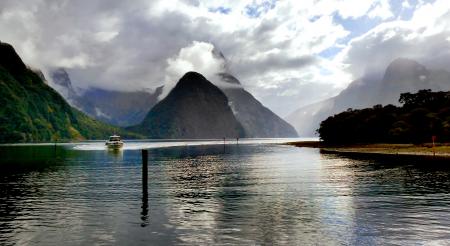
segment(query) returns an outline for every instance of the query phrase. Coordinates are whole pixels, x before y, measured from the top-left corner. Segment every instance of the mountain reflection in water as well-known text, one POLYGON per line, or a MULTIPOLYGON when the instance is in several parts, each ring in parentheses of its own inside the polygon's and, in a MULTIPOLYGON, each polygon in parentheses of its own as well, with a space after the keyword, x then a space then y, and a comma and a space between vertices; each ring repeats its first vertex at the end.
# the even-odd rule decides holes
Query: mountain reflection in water
POLYGON ((143 193, 141 178, 141 152, 137 149, 126 149, 115 152, 100 149, 84 150, 76 147, 84 144, 51 146, 47 145, 23 146, 1 146, 0 184, 0 244, 36 244, 40 245, 118 244, 142 245, 153 244, 321 244, 333 245, 350 244, 406 244, 431 242, 443 244, 450 239, 450 171, 442 165, 419 166, 412 164, 378 160, 351 159, 335 155, 321 154, 318 149, 298 148, 267 143, 185 146, 149 149, 148 191, 143 193))

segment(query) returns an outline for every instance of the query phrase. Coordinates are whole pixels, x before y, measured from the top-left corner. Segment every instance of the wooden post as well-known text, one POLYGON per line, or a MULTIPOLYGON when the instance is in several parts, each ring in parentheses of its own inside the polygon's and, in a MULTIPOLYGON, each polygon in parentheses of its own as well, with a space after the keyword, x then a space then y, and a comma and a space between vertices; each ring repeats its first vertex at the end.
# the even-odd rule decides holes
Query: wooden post
POLYGON ((54 151, 54 158, 55 160, 57 155, 56 154, 57 147, 56 143, 56 139, 55 138, 54 145, 53 151, 54 149, 53 153, 54 151))
POLYGON ((223 153, 225 153, 225 139, 227 138, 223 137, 223 153))
POLYGON ((436 136, 433 135, 432 138, 432 143, 433 153, 433 157, 435 157, 435 144, 436 136))
POLYGON ((142 202, 141 221, 142 219, 141 227, 144 227, 148 225, 148 150, 144 149, 142 149, 142 202))
POLYGON ((148 185, 148 150, 144 149, 142 149, 142 182, 143 190, 147 191, 148 185))

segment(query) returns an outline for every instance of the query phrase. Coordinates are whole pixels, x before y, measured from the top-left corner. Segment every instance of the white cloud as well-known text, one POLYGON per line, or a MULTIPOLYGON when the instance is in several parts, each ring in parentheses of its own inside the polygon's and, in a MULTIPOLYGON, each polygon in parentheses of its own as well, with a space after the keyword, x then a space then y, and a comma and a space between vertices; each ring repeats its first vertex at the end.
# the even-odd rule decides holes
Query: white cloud
POLYGON ((409 0, 403 0, 402 5, 403 8, 408 8, 406 9, 412 8, 412 6, 409 2, 409 0))
POLYGON ((132 4, 119 0, 61 1, 5 0, 0 3, 0 40, 12 43, 26 63, 37 68, 46 69, 59 66, 69 67, 68 71, 76 86, 83 88, 91 86, 121 90, 151 89, 164 84, 173 85, 185 71, 194 70, 205 74, 207 78, 212 76, 214 70, 221 70, 223 61, 213 58, 210 51, 215 46, 221 50, 229 61, 229 70, 262 102, 282 115, 302 105, 336 94, 352 80, 369 70, 378 71, 397 56, 408 56, 412 58, 430 57, 442 63, 447 55, 450 24, 447 1, 440 0, 415 4, 411 1, 367 0, 345 0, 327 1, 307 0, 300 2, 292 0, 276 1, 275 5, 267 1, 183 0, 173 1, 157 0, 153 1, 137 0, 132 4), (415 13, 410 21, 398 21, 393 10, 395 4, 415 13), (381 23, 366 33, 354 35, 357 28, 339 21, 343 20, 363 25, 367 23, 381 23), (322 55, 332 49, 342 49, 339 54, 322 55), (248 8, 254 8, 258 14, 248 14, 248 8), (227 11, 217 11, 218 7, 227 11), (354 38, 349 42, 349 35, 354 38))
POLYGON ((97 32, 95 35, 95 38, 100 42, 106 42, 110 41, 119 34, 117 33, 119 32, 110 31, 112 32, 102 31, 101 32, 97 32))
POLYGON ((392 12, 391 7, 388 0, 380 0, 375 6, 368 14, 369 17, 374 18, 378 17, 384 20, 387 19, 394 17, 394 15, 392 12))
POLYGON ((89 59, 87 55, 82 53, 80 54, 66 58, 62 58, 62 59, 58 61, 58 66, 69 68, 74 67, 84 68, 88 66, 89 64, 89 59))
POLYGON ((347 19, 357 19, 368 15, 368 13, 372 13, 370 17, 372 18, 377 17, 382 17, 377 14, 385 15, 386 13, 383 11, 372 11, 378 7, 380 7, 383 9, 390 8, 390 4, 389 1, 383 0, 335 0, 333 1, 307 1, 302 3, 311 15, 311 16, 320 15, 331 15, 335 13, 339 14, 342 18, 347 19))
POLYGON ((185 73, 192 71, 199 72, 211 81, 217 81, 216 77, 217 73, 225 72, 225 61, 214 57, 213 52, 214 46, 210 43, 194 41, 193 43, 186 47, 182 48, 176 56, 168 59, 167 62, 167 66, 165 70, 165 86, 162 95, 163 98, 185 73))
POLYGON ((433 3, 426 3, 418 6, 411 19, 407 21, 402 21, 396 20, 380 24, 365 34, 351 40, 345 49, 336 57, 335 62, 340 63, 348 64, 348 70, 355 78, 372 73, 382 73, 388 64, 393 60, 399 57, 405 57, 418 60, 418 61, 435 68, 448 66, 450 59, 450 43, 446 41, 450 34, 450 7, 445 0, 438 0, 433 3))

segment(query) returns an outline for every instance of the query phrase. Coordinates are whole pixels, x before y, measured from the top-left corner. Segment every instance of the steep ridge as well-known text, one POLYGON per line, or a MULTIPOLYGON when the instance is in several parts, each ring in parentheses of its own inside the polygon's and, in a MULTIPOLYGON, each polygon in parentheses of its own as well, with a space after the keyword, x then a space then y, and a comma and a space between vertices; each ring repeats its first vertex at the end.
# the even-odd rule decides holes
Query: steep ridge
MULTIPOLYGON (((127 133, 119 129, 94 120, 88 117, 79 111, 73 108, 55 91, 44 82, 40 75, 27 68, 15 51, 11 45, 0 42, 0 106, 0 142, 36 142, 62 140, 103 139, 113 132, 121 133, 126 135, 127 133)), ((132 133, 131 136, 138 136, 132 133)))
POLYGON ((242 86, 240 82, 235 77, 228 73, 221 73, 219 75, 223 81, 229 83, 231 86, 225 86, 221 88, 228 98, 231 107, 236 118, 242 125, 245 131, 247 137, 258 137, 262 138, 279 137, 297 137, 297 133, 292 126, 263 105, 247 91, 242 86))
POLYGON ((215 139, 225 137, 229 138, 244 137, 245 133, 241 125, 235 117, 230 107, 226 95, 217 87, 210 82, 201 74, 194 72, 187 72, 179 81, 166 97, 154 106, 149 112, 142 123, 129 129, 143 134, 148 137, 153 138, 186 139, 215 139))

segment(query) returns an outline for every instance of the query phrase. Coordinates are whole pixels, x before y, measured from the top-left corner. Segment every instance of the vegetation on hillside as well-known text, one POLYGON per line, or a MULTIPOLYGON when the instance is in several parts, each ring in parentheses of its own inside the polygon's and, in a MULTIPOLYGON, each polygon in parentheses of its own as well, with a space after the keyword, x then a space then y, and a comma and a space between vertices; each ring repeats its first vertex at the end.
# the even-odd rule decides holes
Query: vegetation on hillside
POLYGON ((4 43, 0 43, 0 55, 4 56, 0 60, 0 143, 13 142, 29 142, 60 141, 90 139, 105 139, 111 134, 115 132, 131 137, 139 135, 129 134, 123 130, 94 120, 77 110, 73 108, 55 91, 44 82, 39 75, 27 68, 25 66, 10 45, 4 43))
POLYGON ((400 95, 399 102, 403 105, 400 107, 389 105, 385 106, 377 105, 371 108, 356 110, 351 109, 328 118, 320 124, 318 131, 322 140, 327 143, 341 144, 362 143, 423 143, 432 141, 432 136, 436 136, 438 142, 446 142, 450 140, 450 92, 433 92, 430 90, 421 90, 416 93, 404 93, 400 95))

